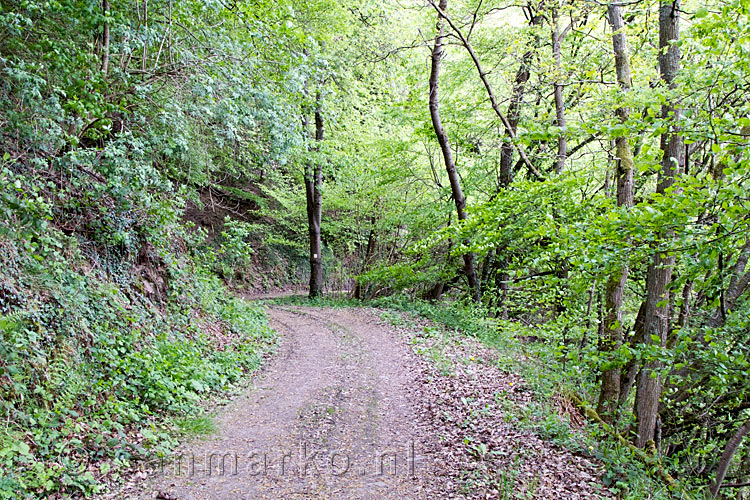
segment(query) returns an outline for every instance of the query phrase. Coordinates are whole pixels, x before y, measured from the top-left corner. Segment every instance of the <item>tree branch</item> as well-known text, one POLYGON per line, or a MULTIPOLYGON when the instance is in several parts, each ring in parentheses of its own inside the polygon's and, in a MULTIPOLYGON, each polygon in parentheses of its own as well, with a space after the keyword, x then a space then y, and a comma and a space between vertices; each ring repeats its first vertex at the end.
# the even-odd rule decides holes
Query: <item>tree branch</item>
POLYGON ((487 78, 487 74, 483 69, 477 55, 468 40, 452 20, 433 0, 427 0, 430 5, 434 8, 441 17, 445 19, 458 38, 469 53, 489 96, 491 103, 493 109, 503 124, 515 147, 527 169, 540 181, 545 181, 544 177, 534 165, 532 164, 521 145, 517 142, 517 137, 509 121, 500 109, 495 95, 487 78))

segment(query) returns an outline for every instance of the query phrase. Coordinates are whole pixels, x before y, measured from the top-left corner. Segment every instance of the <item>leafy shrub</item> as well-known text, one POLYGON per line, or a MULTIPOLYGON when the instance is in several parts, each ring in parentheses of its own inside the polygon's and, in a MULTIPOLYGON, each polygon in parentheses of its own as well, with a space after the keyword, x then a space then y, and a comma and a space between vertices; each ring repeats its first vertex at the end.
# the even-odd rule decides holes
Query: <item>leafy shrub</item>
POLYGON ((185 246, 192 236, 177 220, 174 204, 164 205, 153 198, 139 201, 145 208, 124 227, 116 221, 127 219, 130 209, 110 211, 109 218, 96 217, 96 228, 70 236, 57 228, 56 210, 72 211, 87 219, 101 201, 122 195, 120 204, 126 208, 138 194, 126 192, 110 196, 106 187, 95 199, 77 199, 77 207, 50 204, 36 181, 6 170, 0 176, 0 268, 0 387, 1 417, 7 430, 0 435, 0 498, 37 497, 51 494, 88 495, 99 490, 102 479, 117 479, 118 469, 136 459, 163 452, 173 443, 172 420, 195 414, 199 400, 227 389, 258 367, 263 353, 274 340, 260 309, 228 294, 221 281, 198 263, 185 246))

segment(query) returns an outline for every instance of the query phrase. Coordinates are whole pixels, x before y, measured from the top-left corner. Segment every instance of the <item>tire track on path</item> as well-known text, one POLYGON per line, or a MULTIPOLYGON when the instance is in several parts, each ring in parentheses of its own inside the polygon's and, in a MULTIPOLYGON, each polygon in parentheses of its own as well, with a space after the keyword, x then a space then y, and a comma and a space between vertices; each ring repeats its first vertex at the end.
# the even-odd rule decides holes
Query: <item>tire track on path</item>
POLYGON ((419 453, 428 434, 415 424, 417 411, 411 396, 411 351, 400 336, 357 310, 273 306, 267 310, 273 326, 281 335, 279 351, 248 392, 230 403, 216 418, 217 432, 212 436, 183 445, 176 453, 183 458, 170 462, 152 479, 139 498, 208 499, 421 499, 428 463, 419 453))

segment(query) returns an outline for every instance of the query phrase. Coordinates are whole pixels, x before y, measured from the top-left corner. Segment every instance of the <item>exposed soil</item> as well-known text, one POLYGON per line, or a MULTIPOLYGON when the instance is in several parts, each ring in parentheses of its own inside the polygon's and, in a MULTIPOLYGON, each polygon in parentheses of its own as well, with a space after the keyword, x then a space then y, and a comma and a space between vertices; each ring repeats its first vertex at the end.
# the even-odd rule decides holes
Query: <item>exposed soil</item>
POLYGON ((501 372, 492 361, 493 352, 469 340, 446 344, 420 337, 420 333, 387 325, 371 310, 272 306, 268 310, 272 325, 282 336, 279 352, 247 392, 224 408, 216 418, 217 432, 208 438, 185 444, 176 454, 183 458, 171 461, 123 494, 121 498, 204 499, 395 499, 494 498, 600 498, 602 489, 596 464, 514 428, 511 419, 502 418, 508 407, 504 398, 522 403, 528 396, 519 377, 501 372), (440 349, 441 363, 423 353, 440 349))

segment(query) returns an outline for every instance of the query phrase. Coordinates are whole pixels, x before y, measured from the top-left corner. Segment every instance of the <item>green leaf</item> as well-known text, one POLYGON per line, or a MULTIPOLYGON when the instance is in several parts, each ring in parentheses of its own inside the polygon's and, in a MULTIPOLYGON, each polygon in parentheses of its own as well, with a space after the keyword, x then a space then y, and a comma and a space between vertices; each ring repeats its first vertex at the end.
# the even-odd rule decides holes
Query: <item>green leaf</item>
POLYGON ((700 7, 702 8, 697 9, 693 17, 696 19, 698 19, 706 17, 709 13, 708 9, 704 7, 700 7))
POLYGON ((28 444, 22 441, 21 441, 17 443, 16 448, 17 450, 20 454, 25 456, 30 454, 30 448, 28 444))

